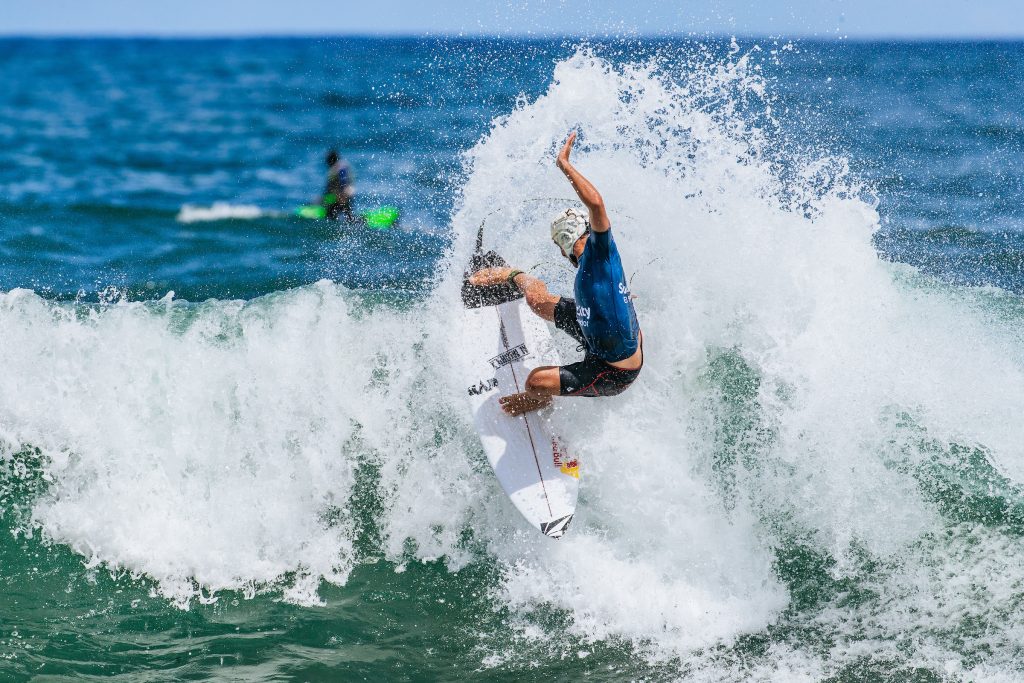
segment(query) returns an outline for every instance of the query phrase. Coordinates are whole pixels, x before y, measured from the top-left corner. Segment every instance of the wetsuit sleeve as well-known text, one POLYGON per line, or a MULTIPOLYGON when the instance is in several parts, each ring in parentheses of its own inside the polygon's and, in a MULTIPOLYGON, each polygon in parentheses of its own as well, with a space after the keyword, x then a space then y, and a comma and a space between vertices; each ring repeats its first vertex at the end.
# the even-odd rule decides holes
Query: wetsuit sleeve
POLYGON ((576 307, 576 303, 574 299, 567 297, 560 297, 555 306, 553 318, 556 328, 561 330, 568 334, 580 344, 586 346, 586 343, 582 329, 577 318, 576 307))

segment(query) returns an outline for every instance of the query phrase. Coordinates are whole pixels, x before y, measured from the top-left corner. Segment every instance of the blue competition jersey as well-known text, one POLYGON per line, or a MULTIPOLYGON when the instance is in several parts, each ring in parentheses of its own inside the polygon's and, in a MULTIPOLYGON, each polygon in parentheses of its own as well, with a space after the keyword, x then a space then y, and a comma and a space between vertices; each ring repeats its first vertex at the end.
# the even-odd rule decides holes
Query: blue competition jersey
POLYGON ((577 318, 590 352, 605 361, 615 362, 627 359, 635 353, 638 347, 639 327, 617 248, 609 230, 605 232, 591 232, 580 260, 574 287, 577 310, 577 318))

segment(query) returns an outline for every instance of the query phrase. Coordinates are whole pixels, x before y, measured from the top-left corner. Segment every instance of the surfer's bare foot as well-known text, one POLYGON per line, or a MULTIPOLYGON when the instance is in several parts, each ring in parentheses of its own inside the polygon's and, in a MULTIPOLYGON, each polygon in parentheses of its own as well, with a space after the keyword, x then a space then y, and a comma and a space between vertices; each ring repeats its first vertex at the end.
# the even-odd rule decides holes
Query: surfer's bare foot
POLYGON ((525 392, 514 394, 499 399, 499 402, 505 412, 511 416, 517 416, 546 407, 552 403, 552 397, 548 396, 538 396, 525 392))

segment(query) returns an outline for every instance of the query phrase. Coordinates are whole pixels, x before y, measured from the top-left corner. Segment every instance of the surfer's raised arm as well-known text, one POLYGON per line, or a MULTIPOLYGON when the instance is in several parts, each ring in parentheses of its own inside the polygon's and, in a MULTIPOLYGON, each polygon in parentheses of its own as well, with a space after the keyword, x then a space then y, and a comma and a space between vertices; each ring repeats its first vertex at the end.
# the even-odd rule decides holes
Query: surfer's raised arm
POLYGON ((569 134, 568 138, 556 159, 556 165, 567 177, 582 202, 587 206, 590 216, 591 229, 595 232, 604 232, 608 230, 610 225, 602 197, 594 185, 581 174, 572 164, 569 159, 570 154, 578 133, 574 131, 569 134))

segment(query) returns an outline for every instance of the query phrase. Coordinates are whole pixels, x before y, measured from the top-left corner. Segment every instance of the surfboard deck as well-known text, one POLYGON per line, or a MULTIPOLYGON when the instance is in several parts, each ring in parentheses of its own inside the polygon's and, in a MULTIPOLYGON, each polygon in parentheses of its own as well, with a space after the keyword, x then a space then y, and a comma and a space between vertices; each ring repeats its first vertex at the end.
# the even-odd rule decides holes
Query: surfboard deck
POLYGON ((467 396, 484 451, 502 489, 526 520, 548 537, 559 538, 566 532, 575 512, 579 482, 579 462, 553 432, 546 418, 549 408, 512 418, 502 410, 498 398, 522 391, 529 371, 540 365, 559 365, 558 353, 546 323, 534 315, 516 287, 474 288, 467 283, 462 292, 466 306, 465 347, 469 355, 464 374, 467 396))

